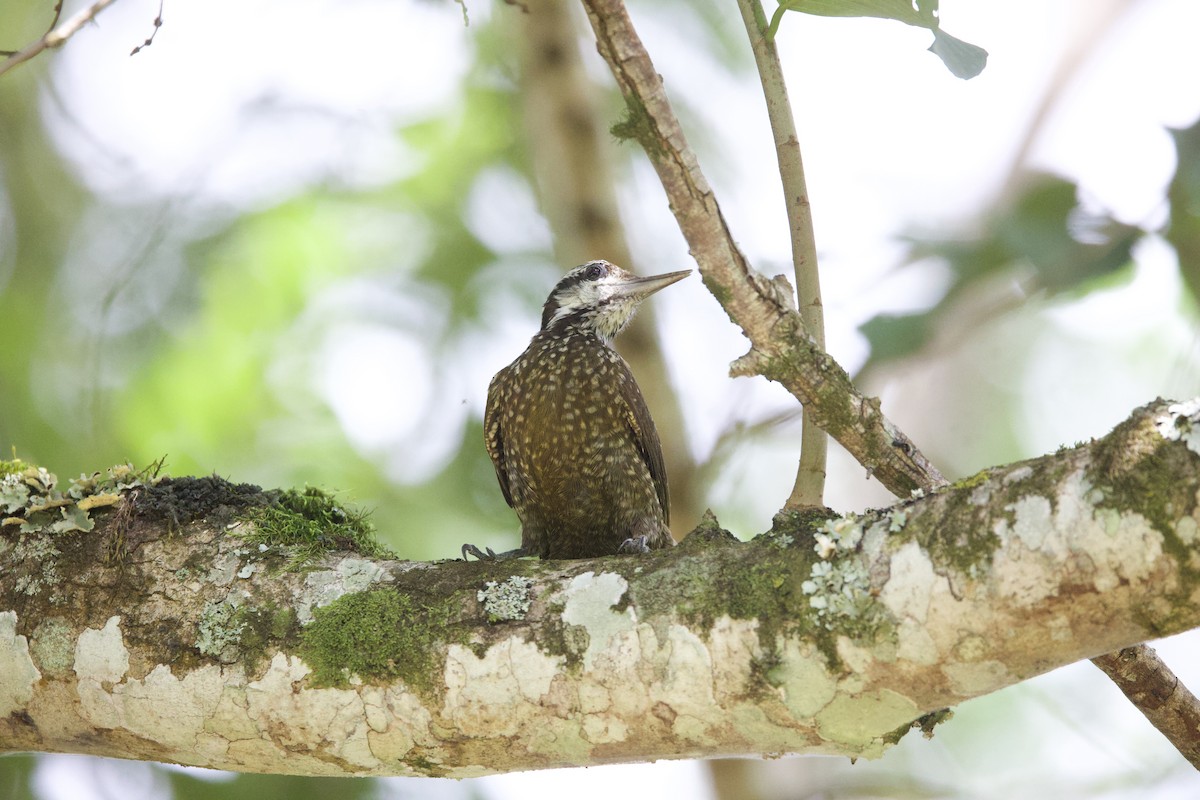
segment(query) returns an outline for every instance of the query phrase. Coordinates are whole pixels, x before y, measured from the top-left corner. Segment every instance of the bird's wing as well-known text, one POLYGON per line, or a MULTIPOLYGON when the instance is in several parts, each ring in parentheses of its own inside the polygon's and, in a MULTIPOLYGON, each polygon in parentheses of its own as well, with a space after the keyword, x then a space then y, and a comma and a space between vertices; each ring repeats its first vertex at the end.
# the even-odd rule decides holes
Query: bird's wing
POLYGON ((498 481, 506 502, 512 507, 513 503, 506 465, 503 434, 500 421, 500 408, 503 402, 500 387, 509 368, 505 367, 494 376, 489 387, 484 419, 484 435, 486 449, 493 462, 498 481))
POLYGON ((654 423, 640 389, 627 365, 622 361, 619 381, 621 397, 624 402, 627 421, 632 431, 636 444, 649 470, 663 513, 664 522, 669 524, 669 493, 665 466, 661 446, 654 423))

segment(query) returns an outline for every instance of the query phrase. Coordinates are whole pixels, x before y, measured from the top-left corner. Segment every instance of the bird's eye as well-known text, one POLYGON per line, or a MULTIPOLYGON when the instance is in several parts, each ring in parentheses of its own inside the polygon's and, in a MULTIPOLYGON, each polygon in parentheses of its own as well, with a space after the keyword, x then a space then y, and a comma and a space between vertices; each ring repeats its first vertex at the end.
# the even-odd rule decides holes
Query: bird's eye
POLYGON ((598 280, 604 276, 606 271, 602 265, 598 264, 594 264, 589 266, 585 274, 586 278, 589 280, 598 280))

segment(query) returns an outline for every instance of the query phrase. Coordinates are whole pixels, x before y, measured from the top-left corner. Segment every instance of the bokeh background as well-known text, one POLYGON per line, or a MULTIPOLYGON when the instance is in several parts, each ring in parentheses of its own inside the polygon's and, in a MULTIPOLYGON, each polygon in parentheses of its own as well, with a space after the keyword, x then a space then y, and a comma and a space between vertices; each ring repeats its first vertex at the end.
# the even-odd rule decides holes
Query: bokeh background
MULTIPOLYGON (((270 486, 316 484, 372 511, 380 536, 406 559, 452 558, 463 541, 511 548, 518 534, 480 441, 487 380, 525 346, 548 289, 568 267, 604 256, 644 274, 693 266, 645 156, 605 133, 623 107, 575 4, 536 0, 530 10, 560 9, 558 35, 515 5, 466 0, 214 0, 167 3, 154 44, 129 56, 153 31, 158 0, 119 0, 64 47, 0 77, 0 449, 65 475, 164 457, 171 474, 214 474, 270 486), (590 153, 586 180, 554 161, 564 139, 552 111, 583 96, 589 116, 566 141, 590 153), (531 42, 556 34, 582 62, 564 85, 541 72, 531 42), (566 197, 595 196, 599 224, 583 232, 558 215, 566 197)), ((945 0, 943 27, 991 53, 983 75, 964 83, 927 52, 930 33, 891 22, 787 16, 778 39, 799 126, 820 250, 829 350, 951 478, 1100 435, 1150 398, 1200 395, 1200 47, 1200 6, 1188 0, 945 0)), ((228 774, 74 756, 0 757, 0 798, 522 798, 547 796, 744 798, 863 797, 1200 797, 1200 778, 1091 665, 1083 662, 961 706, 930 742, 913 734, 876 763, 810 758, 660 764, 545 772, 459 782, 413 779, 336 781, 228 774)), ((791 488, 800 434, 795 405, 776 385, 726 375, 747 344, 695 278, 661 293, 622 341, 665 437, 679 536, 708 508, 744 539, 766 529, 791 488)), ((787 227, 762 100, 735 0, 630 0, 631 11, 742 247, 763 273, 791 272, 787 227)), ((890 497, 835 445, 826 502, 840 512, 887 504, 890 497)), ((42 34, 53 13, 51 0, 0 2, 0 48, 18 49, 42 34)), ((1200 634, 1155 644, 1194 691, 1200 686, 1200 634)))

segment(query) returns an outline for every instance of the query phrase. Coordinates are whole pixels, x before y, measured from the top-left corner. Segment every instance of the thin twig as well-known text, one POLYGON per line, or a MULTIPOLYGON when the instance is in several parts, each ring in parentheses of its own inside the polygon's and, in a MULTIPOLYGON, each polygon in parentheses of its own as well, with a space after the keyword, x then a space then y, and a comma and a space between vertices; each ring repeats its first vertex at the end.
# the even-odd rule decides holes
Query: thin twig
POLYGON ((58 27, 48 32, 30 45, 8 57, 0 66, 0 76, 19 65, 35 57, 45 50, 59 47, 116 0, 97 0, 97 2, 75 14, 58 27))
MULTIPOLYGON (((818 347, 825 349, 824 323, 815 235, 798 135, 782 69, 774 41, 766 37, 767 18, 759 0, 737 0, 743 19, 759 73, 774 141, 790 231, 793 263, 800 313, 808 332, 818 347)), ((824 431, 819 428, 806 407, 803 418, 800 458, 795 483, 787 503, 789 507, 822 506, 826 472, 828 439, 824 431)))
POLYGON ((163 24, 163 8, 165 0, 160 0, 159 10, 157 15, 153 22, 153 28, 149 37, 145 39, 143 43, 133 48, 129 56, 135 55, 144 49, 152 45, 156 36, 163 24))
POLYGON ((1094 658, 1092 662, 1109 676, 1129 699, 1194 767, 1200 770, 1200 702, 1179 680, 1151 648, 1145 645, 1138 645, 1094 658))
POLYGON ((620 0, 583 0, 596 36, 600 52, 609 65, 627 101, 630 119, 620 127, 640 139, 665 189, 672 210, 709 289, 752 343, 752 350, 733 364, 733 375, 759 374, 781 383, 809 410, 814 419, 892 492, 905 497, 917 489, 946 485, 946 480, 902 432, 881 413, 878 400, 861 396, 845 371, 813 341, 795 307, 790 285, 777 283, 754 271, 736 244, 666 96, 663 85, 620 0))

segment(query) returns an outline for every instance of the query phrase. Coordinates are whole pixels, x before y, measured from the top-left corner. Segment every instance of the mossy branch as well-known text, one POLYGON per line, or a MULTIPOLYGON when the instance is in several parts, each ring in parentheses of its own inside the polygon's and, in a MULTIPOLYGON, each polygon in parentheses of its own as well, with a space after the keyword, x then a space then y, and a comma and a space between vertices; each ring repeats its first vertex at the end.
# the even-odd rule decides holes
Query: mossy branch
POLYGON ((990 469, 963 483, 859 518, 785 513, 770 532, 741 544, 709 518, 677 548, 641 556, 569 561, 404 563, 338 550, 291 570, 296 541, 256 535, 255 510, 278 502, 278 494, 208 478, 179 478, 123 489, 119 505, 95 508, 92 531, 0 527, 0 531, 0 749, 89 753, 246 771, 322 775, 428 775, 462 777, 512 770, 737 753, 830 753, 875 757, 913 727, 928 729, 947 707, 1096 653, 1200 626, 1200 400, 1147 406, 1104 439, 1033 460, 990 469), (104 564, 112 537, 124 540, 124 562, 104 564))

